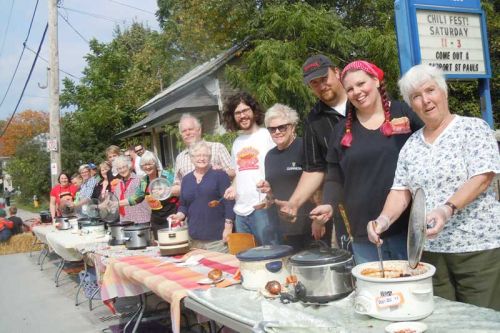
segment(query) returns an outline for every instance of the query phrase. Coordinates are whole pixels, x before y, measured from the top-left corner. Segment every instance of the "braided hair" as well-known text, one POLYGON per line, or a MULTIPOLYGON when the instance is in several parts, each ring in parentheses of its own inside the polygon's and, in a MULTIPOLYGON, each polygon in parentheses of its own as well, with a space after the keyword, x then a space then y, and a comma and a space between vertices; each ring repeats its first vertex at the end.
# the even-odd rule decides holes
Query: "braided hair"
MULTIPOLYGON (((384 122, 380 128, 380 130, 384 136, 391 136, 393 132, 391 124, 390 107, 390 100, 387 94, 383 71, 375 65, 366 61, 359 60, 350 63, 344 68, 341 74, 341 82, 345 78, 346 74, 350 71, 362 70, 369 75, 378 79, 380 83, 378 90, 380 94, 383 108, 384 110, 384 122)), ((349 102, 349 108, 347 112, 347 117, 344 135, 341 140, 341 145, 346 148, 350 147, 353 139, 352 134, 352 129, 354 106, 349 102)))

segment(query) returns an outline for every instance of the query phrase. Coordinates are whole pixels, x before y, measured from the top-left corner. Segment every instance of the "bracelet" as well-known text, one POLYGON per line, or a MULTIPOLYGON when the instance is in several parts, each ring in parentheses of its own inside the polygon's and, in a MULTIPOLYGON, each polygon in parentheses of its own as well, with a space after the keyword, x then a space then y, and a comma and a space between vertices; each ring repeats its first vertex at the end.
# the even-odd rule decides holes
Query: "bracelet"
POLYGON ((458 209, 456 205, 455 205, 449 201, 447 201, 444 205, 449 207, 450 209, 451 207, 452 213, 451 211, 451 216, 453 216, 458 209))
POLYGON ((225 223, 228 224, 232 225, 233 223, 233 221, 229 219, 225 219, 225 223))

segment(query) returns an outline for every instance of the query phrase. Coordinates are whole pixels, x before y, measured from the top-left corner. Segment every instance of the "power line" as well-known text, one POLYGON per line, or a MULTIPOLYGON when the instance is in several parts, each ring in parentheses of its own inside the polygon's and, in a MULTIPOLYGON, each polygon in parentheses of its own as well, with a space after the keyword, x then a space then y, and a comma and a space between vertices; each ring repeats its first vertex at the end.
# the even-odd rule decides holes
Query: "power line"
POLYGON ((87 12, 75 9, 68 8, 66 7, 60 6, 58 7, 68 11, 72 11, 83 15, 87 15, 92 17, 109 21, 119 24, 124 24, 127 22, 124 20, 119 20, 109 17, 92 13, 87 12))
POLYGON ((48 25, 47 23, 42 37, 42 38, 38 47, 37 53, 34 60, 29 72, 28 76, 24 85, 20 96, 13 112, 11 116, 4 129, 0 135, 0 139, 4 135, 9 126, 13 119, 16 113, 22 99, 27 86, 29 82, 34 69, 41 49, 48 29, 48 25))
POLYGON ((10 89, 12 84, 15 77, 25 50, 27 46, 26 45, 28 38, 29 38, 37 8, 39 0, 37 0, 32 16, 27 34, 25 39, 23 43, 23 48, 15 69, 11 79, 4 95, 1 102, 0 103, 0 107, 2 106, 10 89))
POLYGON ((139 11, 150 14, 156 17, 156 14, 152 12, 127 4, 114 0, 107 0, 109 1, 113 3, 114 3, 127 7, 138 10, 139 11))
MULTIPOLYGON (((81 78, 74 75, 68 72, 61 69, 58 70, 61 72, 67 74, 67 75, 72 77, 78 80, 82 79, 81 78)), ((38 55, 38 59, 39 57, 40 59, 48 64, 49 63, 47 59, 46 59, 40 55, 38 55)), ((32 50, 29 46, 25 46, 27 47, 25 48, 31 52, 36 55, 36 51, 32 50)))
POLYGON ((10 24, 13 10, 14 2, 14 0, 12 0, 10 9, 7 23, 5 31, 3 35, 4 39, 3 37, 2 45, 0 49, 0 56, 3 52, 4 46, 5 46, 5 42, 7 38, 7 34, 9 29, 10 24))
POLYGON ((58 14, 70 27, 82 40, 88 44, 90 42, 74 27, 73 26, 66 17, 65 17, 59 12, 58 14))

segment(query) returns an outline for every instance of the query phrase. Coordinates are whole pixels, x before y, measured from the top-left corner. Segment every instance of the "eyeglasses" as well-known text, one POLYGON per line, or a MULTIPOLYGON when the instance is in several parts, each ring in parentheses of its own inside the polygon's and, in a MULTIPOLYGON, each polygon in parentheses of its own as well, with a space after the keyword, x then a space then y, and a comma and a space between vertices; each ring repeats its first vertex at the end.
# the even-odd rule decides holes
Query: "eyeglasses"
POLYGON ((239 111, 235 111, 234 113, 234 117, 240 117, 244 114, 248 114, 247 115, 251 112, 252 112, 252 109, 251 108, 247 108, 239 111))
POLYGON ((194 158, 208 158, 212 155, 208 154, 195 154, 191 156, 194 158))
POLYGON ((143 148, 139 148, 141 149, 137 149, 136 148, 135 153, 139 153, 143 151, 143 148))
POLYGON ((285 124, 274 127, 267 127, 268 131, 272 134, 273 133, 279 132, 282 133, 286 131, 290 125, 291 124, 285 124))

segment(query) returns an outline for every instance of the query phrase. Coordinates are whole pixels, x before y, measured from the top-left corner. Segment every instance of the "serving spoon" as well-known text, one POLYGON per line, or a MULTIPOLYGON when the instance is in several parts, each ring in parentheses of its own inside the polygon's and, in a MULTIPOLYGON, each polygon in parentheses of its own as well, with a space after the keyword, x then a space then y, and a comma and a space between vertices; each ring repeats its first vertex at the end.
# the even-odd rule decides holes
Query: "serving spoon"
MULTIPOLYGON (((376 243, 377 251, 379 260, 379 264, 381 272, 382 278, 385 278, 385 274, 384 271, 382 254, 381 249, 381 243, 380 241, 376 243)), ((376 226, 377 222, 375 220, 372 225, 375 231, 376 226)))
POLYGON ((223 197, 221 197, 221 198, 217 200, 213 200, 208 202, 208 207, 213 208, 214 208, 220 205, 221 201, 225 198, 223 197))

